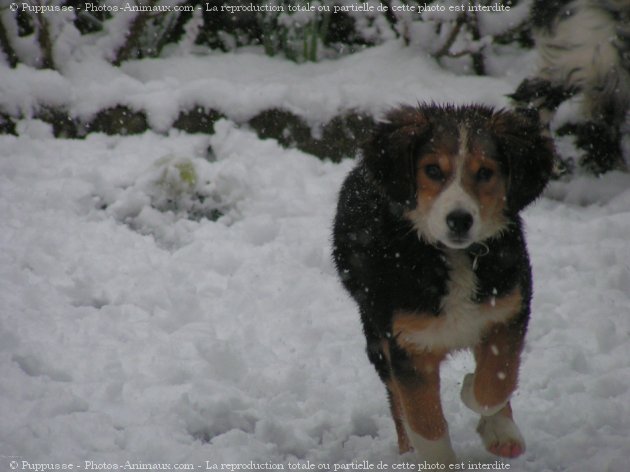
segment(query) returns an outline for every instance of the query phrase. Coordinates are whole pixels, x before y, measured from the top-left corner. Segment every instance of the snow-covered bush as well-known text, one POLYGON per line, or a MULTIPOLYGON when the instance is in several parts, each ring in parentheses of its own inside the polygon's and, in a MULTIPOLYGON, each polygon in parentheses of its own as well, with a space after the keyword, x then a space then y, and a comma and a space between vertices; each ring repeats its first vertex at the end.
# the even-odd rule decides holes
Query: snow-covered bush
POLYGON ((469 2, 465 11, 449 11, 450 8, 462 8, 460 0, 394 0, 357 2, 353 0, 331 0, 295 1, 271 0, 246 3, 236 0, 209 2, 198 0, 181 0, 174 2, 147 0, 137 2, 140 11, 120 15, 112 12, 129 4, 116 0, 107 1, 102 9, 88 8, 94 2, 51 0, 32 3, 57 8, 82 7, 59 15, 41 14, 23 7, 1 7, 0 46, 7 62, 13 67, 22 62, 38 67, 59 68, 72 48, 78 44, 81 36, 92 36, 100 42, 108 59, 117 66, 126 60, 160 56, 164 50, 177 51, 202 46, 215 50, 231 51, 243 47, 260 46, 269 56, 281 55, 296 62, 313 61, 341 56, 400 36, 409 45, 431 54, 439 60, 466 56, 471 59, 474 73, 484 75, 483 49, 495 41, 504 42, 527 38, 527 16, 530 0, 477 0, 469 2), (473 8, 494 8, 499 4, 500 9, 481 14, 473 8), (178 6, 178 10, 160 8, 178 6))
POLYGON ((158 159, 140 174, 134 177, 130 184, 122 188, 108 188, 95 198, 97 207, 141 234, 151 235, 164 246, 172 246, 180 243, 180 230, 187 220, 194 221, 205 219, 213 221, 223 218, 223 223, 229 223, 238 218, 237 204, 243 197, 245 183, 234 175, 233 169, 214 165, 205 158, 168 155, 158 159))
POLYGON ((473 73, 477 75, 485 75, 489 73, 486 63, 486 56, 493 54, 495 48, 508 44, 520 47, 531 47, 532 43, 530 34, 529 11, 532 0, 474 0, 467 2, 456 0, 391 0, 392 7, 396 9, 394 25, 397 32, 407 45, 423 51, 433 57, 443 66, 461 73, 473 73))
MULTIPOLYGON (((295 62, 315 61, 351 53, 359 49, 379 43, 396 35, 381 12, 375 10, 378 2, 373 1, 365 2, 372 6, 374 11, 352 11, 349 6, 358 3, 345 0, 318 0, 303 2, 271 0, 264 2, 255 2, 255 6, 260 6, 261 11, 239 10, 238 14, 233 14, 231 10, 222 10, 223 7, 232 8, 244 7, 242 2, 231 0, 212 5, 218 9, 214 11, 204 10, 203 19, 196 42, 213 48, 228 51, 245 46, 262 46, 266 54, 272 56, 281 55, 295 62)), ((194 4, 200 2, 188 2, 194 4)))

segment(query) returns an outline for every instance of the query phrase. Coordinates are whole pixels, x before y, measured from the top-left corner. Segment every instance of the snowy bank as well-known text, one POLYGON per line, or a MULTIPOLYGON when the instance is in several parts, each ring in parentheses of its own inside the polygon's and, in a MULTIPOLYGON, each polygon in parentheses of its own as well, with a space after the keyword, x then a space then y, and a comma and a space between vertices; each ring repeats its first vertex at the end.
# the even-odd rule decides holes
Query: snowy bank
POLYGON ((191 55, 124 62, 123 67, 116 67, 94 54, 67 63, 62 71, 40 70, 21 65, 14 69, 0 63, 2 112, 16 118, 31 118, 39 115, 42 109, 60 110, 86 127, 100 112, 120 106, 145 115, 149 127, 158 132, 168 132, 181 113, 200 108, 214 111, 238 123, 246 123, 265 110, 280 109, 289 112, 316 128, 349 111, 355 111, 376 117, 386 108, 399 103, 448 100, 457 103, 481 102, 498 106, 507 106, 505 96, 513 90, 505 80, 485 77, 457 76, 442 70, 434 60, 417 48, 405 47, 398 41, 389 42, 339 59, 317 63, 297 64, 283 59, 264 56, 260 52, 216 53, 201 57, 191 55))

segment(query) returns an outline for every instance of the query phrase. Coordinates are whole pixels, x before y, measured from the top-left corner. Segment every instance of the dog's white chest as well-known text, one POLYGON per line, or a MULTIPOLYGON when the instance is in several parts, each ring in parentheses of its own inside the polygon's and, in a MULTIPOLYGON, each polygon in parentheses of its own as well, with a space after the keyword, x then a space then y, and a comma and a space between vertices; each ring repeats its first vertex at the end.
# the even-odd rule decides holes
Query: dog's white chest
POLYGON ((484 303, 478 303, 474 301, 477 284, 477 279, 472 267, 470 258, 462 251, 453 250, 446 252, 450 269, 450 277, 447 287, 447 294, 442 301, 441 314, 421 329, 401 333, 402 340, 420 349, 433 350, 452 350, 473 347, 480 341, 488 327, 494 323, 504 321, 513 315, 514 311, 511 304, 496 303, 494 299, 484 303))

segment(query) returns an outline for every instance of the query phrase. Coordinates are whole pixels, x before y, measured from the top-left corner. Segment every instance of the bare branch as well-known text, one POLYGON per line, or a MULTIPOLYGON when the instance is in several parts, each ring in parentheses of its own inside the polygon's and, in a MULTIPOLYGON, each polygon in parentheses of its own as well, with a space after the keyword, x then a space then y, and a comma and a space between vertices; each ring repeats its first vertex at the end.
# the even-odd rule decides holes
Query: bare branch
MULTIPOLYGON (((150 12, 146 11, 140 11, 133 20, 126 35, 126 39, 125 42, 118 50, 113 61, 113 65, 120 66, 122 62, 132 58, 134 53, 136 53, 140 48, 140 38, 145 28, 147 22, 152 19, 154 15, 150 12)), ((147 5, 151 7, 157 4, 158 0, 148 0, 147 5)))
POLYGON ((461 30, 461 29, 465 22, 466 18, 466 14, 462 12, 457 18, 454 26, 445 42, 439 50, 435 52, 432 56, 437 59, 440 59, 441 57, 446 56, 450 53, 450 49, 454 43, 461 30))
POLYGON ((55 69, 53 54, 53 44, 50 35, 49 24, 44 14, 36 14, 35 16, 37 27, 37 41, 39 45, 42 56, 41 68, 55 69))

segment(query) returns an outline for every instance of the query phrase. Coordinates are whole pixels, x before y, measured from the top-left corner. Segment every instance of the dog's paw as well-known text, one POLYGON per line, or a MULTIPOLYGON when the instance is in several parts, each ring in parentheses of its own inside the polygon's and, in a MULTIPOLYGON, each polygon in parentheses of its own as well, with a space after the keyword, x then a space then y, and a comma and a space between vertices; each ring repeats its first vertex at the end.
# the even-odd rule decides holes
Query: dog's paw
POLYGON ((449 436, 447 432, 444 437, 436 440, 429 440, 424 438, 420 435, 412 431, 408 431, 408 435, 412 445, 420 461, 426 461, 431 464, 438 464, 447 466, 451 464, 455 464, 457 460, 456 456, 452 448, 449 436))
POLYGON ((499 413, 492 416, 482 416, 477 427, 477 431, 481 437, 486 448, 490 452, 495 455, 507 458, 516 458, 525 452, 525 442, 518 428, 512 419, 499 413))

